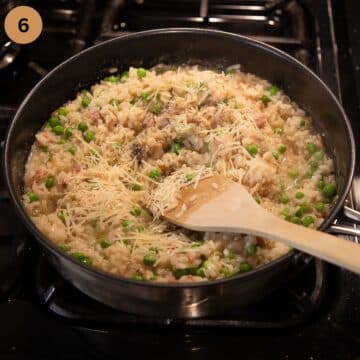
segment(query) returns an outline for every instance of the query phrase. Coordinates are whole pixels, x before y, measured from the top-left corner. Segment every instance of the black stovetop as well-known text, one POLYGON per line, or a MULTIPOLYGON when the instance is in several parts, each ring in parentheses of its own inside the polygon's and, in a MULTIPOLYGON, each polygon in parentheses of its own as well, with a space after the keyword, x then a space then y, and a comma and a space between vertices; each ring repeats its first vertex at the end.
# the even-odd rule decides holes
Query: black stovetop
MULTIPOLYGON (((108 359, 125 357, 180 358, 195 356, 202 358, 216 358, 220 355, 229 358, 259 359, 360 360, 360 277, 308 257, 299 256, 299 271, 277 291, 257 304, 215 317, 191 320, 162 319, 157 317, 145 318, 113 310, 85 296, 62 279, 48 263, 34 240, 23 228, 12 211, 3 183, 0 178, 0 318, 0 359, 108 359)), ((4 71, 0 71, 0 141, 4 138, 6 129, 14 112, 24 96, 44 74, 66 58, 92 44, 130 32, 162 27, 184 26, 214 28, 248 35, 278 47, 294 56, 318 73, 342 101, 352 122, 359 149, 360 143, 359 117, 360 101, 360 22, 357 1, 325 0, 204 0, 163 1, 159 0, 107 0, 0 1, 0 22, 12 6, 27 3, 35 7, 43 16, 44 30, 37 42, 22 47, 14 63, 4 71)), ((355 203, 360 204, 360 191, 354 190, 352 195, 355 203)), ((0 28, 0 44, 8 40, 0 28)), ((360 182, 359 160, 355 184, 360 182)))

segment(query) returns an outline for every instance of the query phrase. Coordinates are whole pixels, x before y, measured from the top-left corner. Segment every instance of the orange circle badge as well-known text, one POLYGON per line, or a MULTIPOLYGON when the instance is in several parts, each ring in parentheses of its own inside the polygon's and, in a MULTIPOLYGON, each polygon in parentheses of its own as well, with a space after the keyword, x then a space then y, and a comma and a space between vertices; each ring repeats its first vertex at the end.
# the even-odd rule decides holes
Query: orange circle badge
POLYGON ((18 6, 10 11, 7 15, 5 19, 4 25, 5 31, 8 37, 14 42, 20 44, 28 44, 32 42, 38 38, 42 30, 43 23, 41 17, 37 11, 31 7, 27 6, 18 6))

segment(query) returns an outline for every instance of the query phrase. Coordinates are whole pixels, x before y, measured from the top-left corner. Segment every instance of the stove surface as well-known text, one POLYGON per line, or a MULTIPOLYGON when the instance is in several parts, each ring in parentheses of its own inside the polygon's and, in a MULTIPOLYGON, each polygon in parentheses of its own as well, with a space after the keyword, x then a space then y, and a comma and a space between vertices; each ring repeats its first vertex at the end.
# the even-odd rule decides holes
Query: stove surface
MULTIPOLYGON (((26 232, 13 212, 3 182, 0 177, 0 303, 0 359, 113 359, 121 357, 182 358, 186 357, 217 358, 219 354, 232 358, 259 359, 360 360, 360 277, 306 256, 299 255, 299 271, 277 291, 257 304, 218 317, 190 320, 181 320, 141 317, 113 310, 85 296, 66 282, 47 262, 34 239, 26 232)), ((0 1, 0 17, 1 23, 9 9, 21 3, 28 3, 41 13, 44 23, 43 34, 34 44, 12 49, 16 55, 13 63, 0 74, 0 140, 4 139, 6 129, 17 107, 27 92, 50 70, 66 58, 95 43, 131 32, 155 28, 180 26, 213 28, 244 34, 278 47, 294 56, 318 73, 342 101, 352 123, 360 153, 360 124, 358 120, 360 105, 360 21, 357 15, 360 9, 356 1, 320 0, 222 0, 150 1, 96 0, 0 1)), ((358 162, 352 197, 355 204, 360 204, 360 171, 358 162)), ((0 28, 0 45, 8 40, 0 28)))

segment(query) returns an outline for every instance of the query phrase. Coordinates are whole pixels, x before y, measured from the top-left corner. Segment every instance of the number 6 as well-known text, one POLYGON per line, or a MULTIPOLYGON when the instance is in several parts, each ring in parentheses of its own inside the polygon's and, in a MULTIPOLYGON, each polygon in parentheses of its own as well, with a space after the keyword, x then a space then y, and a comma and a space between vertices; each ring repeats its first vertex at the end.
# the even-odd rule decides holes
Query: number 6
POLYGON ((18 23, 18 28, 20 32, 27 32, 29 29, 28 18, 21 18, 18 23))

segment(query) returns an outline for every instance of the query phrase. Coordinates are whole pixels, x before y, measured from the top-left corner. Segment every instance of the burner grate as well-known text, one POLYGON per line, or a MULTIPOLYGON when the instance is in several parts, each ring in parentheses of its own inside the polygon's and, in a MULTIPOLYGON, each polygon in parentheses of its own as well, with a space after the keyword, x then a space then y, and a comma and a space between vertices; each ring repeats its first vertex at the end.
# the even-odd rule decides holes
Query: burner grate
POLYGON ((197 319, 179 319, 139 316, 118 311, 101 304, 83 294, 63 279, 49 264, 44 257, 40 257, 37 263, 35 279, 36 291, 39 301, 48 308, 48 310, 63 318, 89 323, 97 324, 101 323, 123 325, 152 325, 178 327, 205 328, 243 328, 266 329, 279 329, 292 327, 306 322, 319 307, 326 292, 326 265, 321 261, 317 260, 305 265, 311 258, 305 257, 305 263, 297 268, 307 267, 299 274, 293 274, 293 280, 267 298, 258 303, 251 306, 232 310, 230 314, 197 319))
MULTIPOLYGON (((95 12, 96 0, 85 0, 80 2, 73 0, 63 1, 59 0, 50 2, 42 0, 40 1, 27 1, 28 4, 39 10, 43 20, 43 30, 38 40, 28 45, 19 47, 16 56, 11 64, 4 69, 0 69, 0 83, 6 85, 1 87, 0 92, 0 120, 7 108, 14 109, 37 82, 49 71, 67 58, 88 46, 93 35, 94 22, 95 20, 92 14, 95 12)), ((4 33, 0 30, 0 47, 8 41, 4 33)), ((15 1, 5 1, 9 9, 19 4, 15 1)), ((3 22, 6 13, 0 12, 0 22, 3 22)))
POLYGON ((307 30, 309 26, 303 6, 296 0, 279 0, 265 1, 261 0, 249 1, 233 1, 229 0, 219 1, 211 1, 206 0, 200 1, 191 0, 166 2, 157 0, 153 1, 139 1, 126 2, 118 0, 111 0, 106 9, 98 41, 101 41, 131 32, 166 27, 199 27, 215 29, 246 35, 278 47, 292 54, 307 65, 311 65, 310 59, 314 56, 312 51, 313 47, 307 30))

